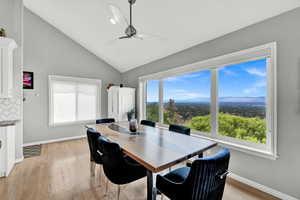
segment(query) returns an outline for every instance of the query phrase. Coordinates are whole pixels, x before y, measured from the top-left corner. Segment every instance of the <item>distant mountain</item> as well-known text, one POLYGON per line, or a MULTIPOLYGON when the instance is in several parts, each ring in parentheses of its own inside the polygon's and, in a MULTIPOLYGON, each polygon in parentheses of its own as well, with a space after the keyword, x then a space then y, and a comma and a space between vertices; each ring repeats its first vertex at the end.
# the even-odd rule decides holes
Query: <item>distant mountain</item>
POLYGON ((221 97, 220 100, 220 102, 251 102, 264 103, 265 101, 265 97, 221 97))
MULTIPOLYGON (((231 102, 254 103, 264 103, 265 101, 265 97, 220 97, 220 102, 227 103, 231 102)), ((177 100, 175 100, 175 102, 180 103, 193 103, 206 102, 210 102, 210 98, 195 98, 195 99, 177 100)))
POLYGON ((178 100, 175 99, 175 102, 178 103, 193 103, 206 102, 210 102, 210 98, 194 98, 192 99, 178 100))

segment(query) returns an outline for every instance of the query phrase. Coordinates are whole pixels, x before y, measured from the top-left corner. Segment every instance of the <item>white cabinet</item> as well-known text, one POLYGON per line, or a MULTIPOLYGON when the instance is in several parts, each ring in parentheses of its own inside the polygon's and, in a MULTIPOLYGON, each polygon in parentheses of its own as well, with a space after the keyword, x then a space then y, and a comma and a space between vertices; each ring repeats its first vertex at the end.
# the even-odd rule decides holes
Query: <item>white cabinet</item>
POLYGON ((14 40, 8 38, 0 37, 0 98, 10 98, 12 97, 13 87, 13 50, 18 47, 17 46, 14 40))
POLYGON ((8 126, 6 127, 0 127, 0 139, 1 143, 0 154, 0 177, 4 176, 8 176, 13 168, 15 163, 15 126, 8 126))
POLYGON ((114 86, 112 86, 108 91, 108 117, 115 118, 117 122, 118 121, 127 121, 127 112, 135 108, 135 89, 133 88, 114 86))

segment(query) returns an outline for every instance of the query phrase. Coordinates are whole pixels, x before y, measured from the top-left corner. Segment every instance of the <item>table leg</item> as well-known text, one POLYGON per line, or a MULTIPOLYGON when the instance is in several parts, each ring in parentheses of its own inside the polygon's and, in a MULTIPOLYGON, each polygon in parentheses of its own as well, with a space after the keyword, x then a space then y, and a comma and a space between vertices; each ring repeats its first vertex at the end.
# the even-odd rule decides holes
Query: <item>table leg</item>
POLYGON ((156 188, 153 183, 153 173, 151 171, 147 170, 147 200, 156 200, 156 196, 157 192, 156 193, 156 188))

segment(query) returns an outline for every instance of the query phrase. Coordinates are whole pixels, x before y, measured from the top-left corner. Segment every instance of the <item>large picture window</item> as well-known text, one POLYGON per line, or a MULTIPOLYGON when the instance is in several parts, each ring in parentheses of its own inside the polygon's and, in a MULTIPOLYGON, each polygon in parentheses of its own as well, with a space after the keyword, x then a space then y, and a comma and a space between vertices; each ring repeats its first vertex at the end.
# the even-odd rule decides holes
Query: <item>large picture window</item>
POLYGON ((78 78, 58 76, 49 76, 49 100, 50 120, 49 124, 52 126, 66 124, 79 123, 93 120, 97 119, 100 115, 100 104, 101 84, 101 80, 78 78))
MULTIPOLYGON (((200 62, 159 73, 150 75, 144 77, 140 77, 140 82, 141 94, 147 95, 147 106, 141 106, 142 110, 140 118, 145 118, 145 113, 147 113, 147 119, 159 122, 161 126, 172 124, 184 125, 191 128, 193 134, 211 138, 216 140, 223 144, 228 145, 270 158, 276 158, 276 100, 275 96, 276 92, 276 43, 269 44, 200 62), (149 113, 152 113, 151 118, 149 113)), ((141 104, 145 103, 145 97, 141 96, 141 104)))
POLYGON ((205 70, 182 75, 176 76, 165 79, 163 85, 164 90, 163 97, 164 101, 163 102, 164 107, 163 112, 163 124, 175 124, 188 126, 195 130, 198 130, 206 133, 210 133, 211 127, 209 118, 210 112, 210 94, 211 70, 205 70))
POLYGON ((267 65, 267 58, 260 59, 226 66, 218 69, 218 87, 219 85, 218 98, 219 109, 218 116, 218 132, 220 135, 238 139, 245 140, 257 143, 266 143, 266 104, 267 92, 266 87, 267 79, 266 75, 267 65))

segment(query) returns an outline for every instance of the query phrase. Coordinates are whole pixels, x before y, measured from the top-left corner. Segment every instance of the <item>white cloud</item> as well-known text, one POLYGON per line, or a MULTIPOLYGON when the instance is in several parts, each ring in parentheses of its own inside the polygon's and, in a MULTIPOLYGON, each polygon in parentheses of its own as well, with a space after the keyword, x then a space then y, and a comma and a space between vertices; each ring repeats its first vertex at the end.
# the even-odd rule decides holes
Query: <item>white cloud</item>
POLYGON ((245 89, 242 91, 246 94, 255 94, 257 92, 257 88, 253 87, 255 88, 251 88, 245 89))
POLYGON ((266 72, 258 70, 257 68, 248 68, 250 69, 246 69, 246 72, 250 74, 259 76, 264 77, 266 76, 266 72))
POLYGON ((170 77, 165 79, 165 81, 172 82, 186 81, 185 80, 185 79, 194 78, 204 77, 203 76, 203 74, 199 72, 198 73, 194 73, 186 74, 178 76, 170 77))
POLYGON ((222 68, 221 71, 222 71, 226 74, 230 76, 236 76, 238 75, 234 72, 228 69, 224 68, 222 68))
POLYGON ((193 78, 200 77, 204 74, 197 72, 199 73, 186 74, 181 76, 181 77, 186 78, 193 78))
POLYGON ((165 81, 172 82, 183 81, 181 78, 177 77, 170 77, 166 79, 165 80, 165 81))
POLYGON ((171 99, 180 100, 184 100, 198 98, 203 97, 203 95, 199 93, 189 91, 182 89, 171 89, 173 90, 169 90, 167 96, 166 94, 165 99, 171 99))
POLYGON ((260 81, 259 81, 253 84, 254 85, 250 88, 244 89, 243 92, 247 94, 254 94, 258 92, 259 88, 265 87, 266 85, 266 81, 264 80, 260 81))
POLYGON ((266 85, 266 80, 262 80, 262 81, 257 82, 254 84, 256 88, 257 87, 265 87, 266 85))

